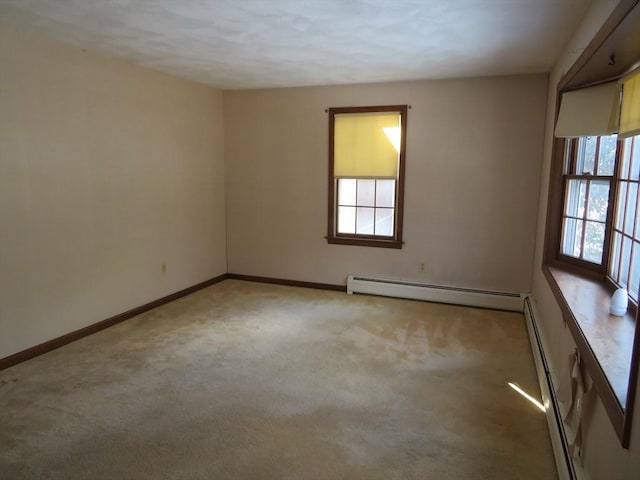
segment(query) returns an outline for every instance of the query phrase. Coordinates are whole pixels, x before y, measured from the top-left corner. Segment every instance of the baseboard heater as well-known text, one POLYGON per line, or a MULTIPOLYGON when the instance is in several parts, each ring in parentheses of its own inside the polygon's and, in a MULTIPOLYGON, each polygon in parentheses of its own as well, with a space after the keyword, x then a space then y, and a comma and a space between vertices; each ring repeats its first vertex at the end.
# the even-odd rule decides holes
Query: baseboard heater
POLYGON ((349 275, 347 279, 347 294, 359 293, 401 298, 468 306, 523 312, 523 298, 522 294, 489 291, 419 283, 415 282, 353 275, 349 275))
POLYGON ((539 331, 534 307, 528 295, 524 300, 524 312, 540 387, 543 403, 546 408, 546 414, 559 480, 582 480, 584 476, 579 468, 573 462, 570 454, 567 439, 557 398, 552 374, 546 357, 544 341, 539 331))

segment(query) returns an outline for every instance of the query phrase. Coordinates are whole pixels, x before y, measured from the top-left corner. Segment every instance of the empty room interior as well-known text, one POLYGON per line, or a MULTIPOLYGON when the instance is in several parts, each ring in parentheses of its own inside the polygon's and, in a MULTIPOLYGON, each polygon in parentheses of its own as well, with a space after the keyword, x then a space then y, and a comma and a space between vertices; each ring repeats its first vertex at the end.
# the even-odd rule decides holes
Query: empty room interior
POLYGON ((221 479, 519 479, 638 480, 640 473, 640 330, 636 328, 640 282, 640 9, 639 0, 324 0, 62 0, 0 0, 0 479, 124 478, 221 479))

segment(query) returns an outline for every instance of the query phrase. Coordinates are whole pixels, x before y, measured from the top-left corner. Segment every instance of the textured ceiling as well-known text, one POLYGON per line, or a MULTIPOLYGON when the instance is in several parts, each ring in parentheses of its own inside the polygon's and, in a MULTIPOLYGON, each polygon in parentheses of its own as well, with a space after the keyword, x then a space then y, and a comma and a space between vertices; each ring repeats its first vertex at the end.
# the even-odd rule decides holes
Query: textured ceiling
POLYGON ((15 0, 0 0, 0 22, 43 36, 222 88, 233 89, 379 82, 401 80, 513 74, 548 71, 591 1, 587 0, 15 0))

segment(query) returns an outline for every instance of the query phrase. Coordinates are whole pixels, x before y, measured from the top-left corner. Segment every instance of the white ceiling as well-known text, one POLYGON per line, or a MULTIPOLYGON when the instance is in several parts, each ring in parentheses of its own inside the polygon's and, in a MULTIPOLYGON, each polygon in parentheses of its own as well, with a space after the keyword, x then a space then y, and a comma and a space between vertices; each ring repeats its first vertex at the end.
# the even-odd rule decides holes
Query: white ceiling
POLYGON ((50 38, 225 89, 320 85, 511 74, 549 71, 589 4, 592 0, 0 0, 0 22, 50 38))

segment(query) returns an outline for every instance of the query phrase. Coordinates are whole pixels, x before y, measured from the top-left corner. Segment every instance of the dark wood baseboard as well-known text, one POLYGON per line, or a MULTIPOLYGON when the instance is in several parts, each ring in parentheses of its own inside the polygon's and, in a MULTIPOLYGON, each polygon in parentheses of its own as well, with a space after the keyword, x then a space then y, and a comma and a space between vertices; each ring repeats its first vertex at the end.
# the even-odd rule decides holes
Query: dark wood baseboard
POLYGON ((263 277, 226 273, 161 298, 98 322, 6 357, 0 359, 0 370, 2 370, 48 352, 109 327, 195 292, 199 290, 215 284, 227 279, 232 279, 272 284, 328 290, 346 292, 346 286, 263 277))
POLYGON ((217 283, 231 277, 226 273, 221 275, 176 292, 161 298, 77 330, 14 354, 0 359, 0 370, 2 370, 45 353, 114 325, 138 315, 217 283))
POLYGON ((346 285, 339 285, 310 282, 291 280, 267 277, 266 277, 228 273, 226 278, 262 283, 275 284, 289 286, 309 288, 344 292, 348 291, 346 285))

